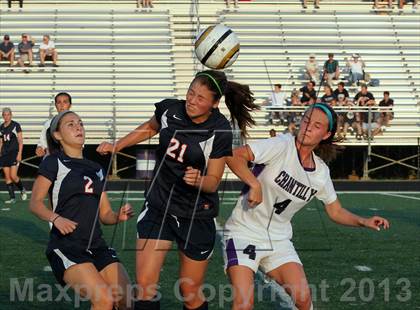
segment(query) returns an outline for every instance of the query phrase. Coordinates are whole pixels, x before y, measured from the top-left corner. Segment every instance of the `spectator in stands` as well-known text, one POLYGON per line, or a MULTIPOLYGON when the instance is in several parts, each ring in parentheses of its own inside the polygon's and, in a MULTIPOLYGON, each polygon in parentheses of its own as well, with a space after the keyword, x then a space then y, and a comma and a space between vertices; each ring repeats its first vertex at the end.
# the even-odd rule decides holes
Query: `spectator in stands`
MULTIPOLYGON (((373 94, 368 91, 367 85, 363 84, 361 87, 360 93, 359 91, 354 98, 354 102, 356 106, 364 107, 369 106, 374 106, 376 103, 373 94)), ((364 132, 365 132, 369 129, 368 118, 368 110, 365 112, 360 112, 356 113, 356 121, 357 133, 356 138, 361 141, 364 132)), ((374 124, 373 116, 370 124, 374 124)), ((374 129, 372 125, 371 129, 374 129)))
MULTIPOLYGON (((319 4, 320 0, 314 0, 314 6, 317 10, 318 9, 320 8, 319 4)), ((307 9, 307 0, 303 0, 303 8, 306 9, 307 9)))
POLYGON ((276 137, 277 135, 277 133, 275 129, 273 127, 271 130, 270 128, 269 135, 271 137, 276 137))
MULTIPOLYGON (((338 112, 338 127, 337 134, 340 139, 346 140, 346 136, 348 131, 353 129, 353 127, 356 127, 355 118, 355 113, 350 109, 345 112, 338 112)), ((336 106, 342 108, 354 106, 351 100, 349 100, 349 95, 347 91, 344 87, 344 82, 340 82, 337 88, 333 93, 336 100, 336 106)))
POLYGON ((45 60, 51 60, 53 63, 53 67, 58 67, 57 63, 57 52, 55 48, 55 44, 54 41, 50 40, 50 36, 46 33, 43 37, 43 40, 39 47, 40 59, 40 67, 44 67, 45 65, 45 60))
MULTIPOLYGON (((267 99, 263 102, 263 105, 270 105, 272 109, 280 108, 285 106, 286 98, 286 93, 282 91, 282 85, 280 84, 274 84, 274 90, 269 94, 267 99)), ((283 112, 279 111, 272 111, 269 115, 269 124, 273 124, 276 118, 281 123, 283 123, 283 112)))
POLYGON ((324 79, 326 79, 329 85, 332 85, 332 81, 334 80, 338 80, 339 78, 340 72, 339 65, 338 61, 334 59, 334 54, 329 52, 328 56, 328 60, 324 63, 323 71, 324 69, 324 79))
POLYGON ((344 105, 346 101, 347 101, 349 97, 349 93, 348 92, 345 88, 345 86, 344 82, 339 82, 336 90, 334 90, 333 94, 335 98, 338 105, 344 105))
POLYGON ((384 126, 389 127, 390 122, 393 118, 393 113, 392 109, 394 105, 394 101, 390 98, 390 94, 388 90, 383 93, 383 99, 379 102, 379 106, 382 107, 387 107, 391 108, 387 111, 380 111, 378 119, 380 126, 384 126))
MULTIPOLYGON (((23 0, 18 0, 19 1, 19 6, 21 10, 23 7, 23 0)), ((12 0, 8 0, 8 8, 10 9, 12 5, 12 0)), ((16 1, 18 1, 16 0, 14 0, 16 1)))
POLYGON ((358 54, 353 54, 352 56, 352 60, 349 61, 350 70, 349 75, 349 85, 353 85, 357 83, 364 78, 364 71, 365 65, 364 61, 360 59, 360 55, 358 54))
MULTIPOLYGON (((20 56, 18 60, 19 65, 23 67, 25 66, 25 62, 28 61, 30 67, 32 66, 33 58, 33 53, 32 49, 35 44, 35 43, 28 34, 24 33, 23 35, 22 33, 22 41, 19 43, 18 48, 20 56)), ((28 70, 24 70, 25 74, 30 72, 28 70)))
MULTIPOLYGON (((50 126, 52 119, 47 119, 44 123, 42 131, 38 142, 37 147, 35 152, 38 157, 42 157, 46 155, 47 155, 48 146, 47 139, 47 131, 50 127, 50 126)), ((65 111, 70 110, 72 103, 72 99, 71 95, 65 92, 61 92, 56 95, 54 99, 55 103, 55 107, 58 113, 65 111)))
MULTIPOLYGON (((379 3, 380 1, 378 0, 374 0, 374 8, 377 9, 379 8, 379 3)), ((392 2, 393 2, 392 0, 388 0, 388 7, 391 8, 393 7, 392 2)))
POLYGON ((316 102, 316 92, 314 88, 316 85, 317 84, 313 81, 309 81, 306 86, 305 86, 299 89, 302 95, 300 100, 301 104, 306 105, 310 105, 316 102))
MULTIPOLYGON (((300 121, 303 113, 303 109, 302 112, 291 112, 287 113, 287 127, 284 131, 283 133, 291 133, 292 135, 296 135, 297 133, 297 128, 296 124, 301 122, 300 121)), ((298 107, 303 105, 302 104, 300 100, 300 94, 299 90, 295 89, 294 89, 291 94, 290 101, 290 105, 293 109, 294 108, 298 107)))
POLYGON ((225 0, 226 4, 226 7, 229 8, 230 8, 230 2, 232 1, 234 3, 234 7, 236 8, 240 7, 238 5, 238 0, 232 0, 234 1, 230 0, 225 0))
POLYGON ((335 106, 336 104, 336 99, 333 93, 333 91, 330 85, 325 85, 324 88, 324 95, 317 101, 320 102, 326 103, 331 106, 335 106))
MULTIPOLYGON (((402 9, 403 9, 403 8, 406 3, 406 1, 404 0, 399 0, 399 8, 402 9)), ((413 4, 413 8, 416 9, 417 9, 417 4, 418 0, 412 0, 413 4)))
POLYGON ((306 68, 305 77, 308 80, 312 80, 316 82, 318 82, 320 77, 319 68, 318 63, 317 63, 315 54, 310 54, 309 57, 308 61, 306 63, 305 70, 306 68))
POLYGON ((152 3, 152 0, 137 0, 137 7, 140 7, 140 1, 141 3, 142 8, 152 8, 154 7, 152 3))
POLYGON ((14 65, 15 51, 15 47, 13 43, 13 42, 10 41, 10 38, 8 34, 4 35, 4 39, 2 43, 0 43, 0 61, 4 60, 8 60, 10 64, 10 68, 11 67, 14 65))

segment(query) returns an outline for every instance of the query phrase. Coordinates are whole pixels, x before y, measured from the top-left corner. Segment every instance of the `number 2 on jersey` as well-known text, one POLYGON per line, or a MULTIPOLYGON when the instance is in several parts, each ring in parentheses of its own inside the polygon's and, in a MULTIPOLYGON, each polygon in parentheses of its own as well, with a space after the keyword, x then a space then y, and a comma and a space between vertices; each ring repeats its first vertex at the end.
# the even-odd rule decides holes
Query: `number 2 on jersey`
POLYGON ((86 180, 87 181, 85 185, 85 193, 93 193, 93 189, 92 185, 93 183, 92 179, 86 176, 84 176, 84 180, 86 180))
POLYGON ((187 148, 187 145, 185 144, 180 145, 180 143, 177 139, 173 138, 170 141, 170 145, 167 150, 166 153, 168 155, 180 162, 183 163, 183 159, 185 152, 187 148), (176 153, 178 150, 179 148, 180 150, 177 157, 176 153))

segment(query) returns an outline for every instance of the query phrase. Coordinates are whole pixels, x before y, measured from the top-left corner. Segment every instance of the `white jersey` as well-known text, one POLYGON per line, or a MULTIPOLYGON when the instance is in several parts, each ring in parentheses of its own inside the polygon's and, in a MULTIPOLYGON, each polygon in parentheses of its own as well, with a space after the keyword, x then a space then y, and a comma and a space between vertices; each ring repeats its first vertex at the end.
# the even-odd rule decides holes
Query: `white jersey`
POLYGON ((48 119, 48 120, 44 122, 43 128, 41 132, 41 134, 39 140, 37 144, 38 147, 42 147, 44 149, 48 149, 47 139, 46 135, 48 128, 50 128, 51 123, 52 119, 48 119))
POLYGON ((315 196, 326 204, 334 202, 337 198, 329 173, 327 165, 317 156, 313 154, 315 165, 314 171, 307 171, 302 167, 295 144, 295 138, 289 134, 282 135, 248 144, 253 152, 255 159, 254 173, 262 185, 263 199, 262 203, 253 208, 248 208, 247 191, 243 191, 232 213, 225 226, 225 234, 230 235, 268 240, 283 240, 292 238, 291 218, 315 196))

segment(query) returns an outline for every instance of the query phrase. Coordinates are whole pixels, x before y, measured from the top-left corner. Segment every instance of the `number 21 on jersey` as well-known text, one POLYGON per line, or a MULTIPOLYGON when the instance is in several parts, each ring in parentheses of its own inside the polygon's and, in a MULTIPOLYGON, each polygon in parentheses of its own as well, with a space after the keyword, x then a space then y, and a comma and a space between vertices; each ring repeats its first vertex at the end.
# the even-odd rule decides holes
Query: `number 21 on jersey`
POLYGON ((168 148, 167 149, 166 154, 180 162, 183 163, 183 158, 188 145, 184 144, 181 144, 177 139, 173 138, 170 140, 170 144, 168 148))

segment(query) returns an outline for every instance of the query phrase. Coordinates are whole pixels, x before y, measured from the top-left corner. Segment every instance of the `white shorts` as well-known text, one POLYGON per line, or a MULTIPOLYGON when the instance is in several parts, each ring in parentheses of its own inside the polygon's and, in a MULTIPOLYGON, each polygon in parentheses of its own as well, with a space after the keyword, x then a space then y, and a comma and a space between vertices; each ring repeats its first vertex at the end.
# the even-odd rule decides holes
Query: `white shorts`
POLYGON ((267 240, 266 242, 259 240, 245 239, 234 236, 226 236, 224 239, 224 263, 225 270, 232 266, 238 265, 243 266, 247 266, 255 272, 260 268, 265 274, 279 267, 284 264, 292 262, 297 263, 302 265, 298 255, 295 250, 293 244, 290 240, 272 241, 267 240))

